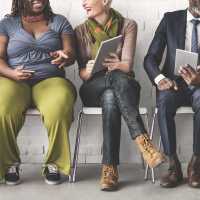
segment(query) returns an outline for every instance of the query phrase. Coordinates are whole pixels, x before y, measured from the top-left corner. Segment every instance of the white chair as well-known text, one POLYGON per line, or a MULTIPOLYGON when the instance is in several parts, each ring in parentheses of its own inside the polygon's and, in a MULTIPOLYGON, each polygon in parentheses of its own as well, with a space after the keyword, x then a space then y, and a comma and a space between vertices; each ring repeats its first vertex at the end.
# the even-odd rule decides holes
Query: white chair
MULTIPOLYGON (((27 110, 26 115, 27 116, 40 116, 40 112, 36 109, 31 108, 27 110)), ((71 175, 72 174, 68 175, 69 181, 70 183, 71 181, 71 175)))
MULTIPOLYGON (((150 134, 150 138, 153 140, 155 125, 155 121, 157 118, 158 109, 157 106, 154 110, 154 111, 151 127, 150 134)), ((191 107, 183 107, 185 106, 178 108, 176 112, 176 115, 185 114, 192 114, 194 113, 191 107)), ((150 166, 146 165, 145 176, 146 181, 148 178, 148 173, 149 167, 150 166)), ((154 169, 150 169, 152 170, 152 182, 155 183, 154 169)), ((159 142, 158 146, 160 150, 161 148, 161 135, 159 138, 159 142)))
MULTIPOLYGON (((83 107, 79 113, 78 117, 78 121, 77 132, 75 146, 73 162, 72 180, 72 182, 75 182, 76 180, 76 176, 78 161, 79 148, 80 142, 81 131, 82 125, 83 115, 102 115, 102 108, 98 107, 83 107)), ((143 107, 142 106, 139 110, 140 114, 144 116, 145 118, 145 122, 147 129, 148 131, 149 129, 149 124, 148 120, 149 120, 148 116, 148 112, 147 108, 143 107)), ((143 165, 144 167, 144 162, 143 165)))

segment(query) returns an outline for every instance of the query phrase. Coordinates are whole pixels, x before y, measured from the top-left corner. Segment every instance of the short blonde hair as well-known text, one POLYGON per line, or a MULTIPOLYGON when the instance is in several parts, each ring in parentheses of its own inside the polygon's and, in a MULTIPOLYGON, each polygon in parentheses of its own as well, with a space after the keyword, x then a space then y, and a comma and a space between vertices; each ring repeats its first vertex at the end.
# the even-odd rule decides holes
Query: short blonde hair
POLYGON ((108 5, 110 6, 112 2, 112 0, 108 0, 108 5))

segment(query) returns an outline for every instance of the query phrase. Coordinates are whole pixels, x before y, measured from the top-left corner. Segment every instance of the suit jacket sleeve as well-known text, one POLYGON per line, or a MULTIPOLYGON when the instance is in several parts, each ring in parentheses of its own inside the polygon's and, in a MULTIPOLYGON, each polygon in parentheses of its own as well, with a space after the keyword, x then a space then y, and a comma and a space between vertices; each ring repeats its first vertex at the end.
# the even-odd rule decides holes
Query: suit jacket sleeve
POLYGON ((149 48, 147 55, 145 56, 144 63, 144 68, 153 84, 155 84, 154 81, 154 80, 161 72, 159 68, 159 66, 161 62, 166 45, 167 41, 167 35, 166 37, 167 31, 166 18, 166 14, 165 14, 158 27, 156 31, 153 39, 149 48))

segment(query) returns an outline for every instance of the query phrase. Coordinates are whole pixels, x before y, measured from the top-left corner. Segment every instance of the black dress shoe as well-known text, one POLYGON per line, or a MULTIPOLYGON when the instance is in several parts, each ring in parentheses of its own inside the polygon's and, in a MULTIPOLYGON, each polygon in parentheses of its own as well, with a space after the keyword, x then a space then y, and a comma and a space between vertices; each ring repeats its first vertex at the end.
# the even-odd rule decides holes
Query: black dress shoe
POLYGON ((191 160, 188 166, 188 171, 187 169, 188 177, 188 183, 190 187, 196 188, 200 188, 200 156, 197 156, 193 155, 191 160))

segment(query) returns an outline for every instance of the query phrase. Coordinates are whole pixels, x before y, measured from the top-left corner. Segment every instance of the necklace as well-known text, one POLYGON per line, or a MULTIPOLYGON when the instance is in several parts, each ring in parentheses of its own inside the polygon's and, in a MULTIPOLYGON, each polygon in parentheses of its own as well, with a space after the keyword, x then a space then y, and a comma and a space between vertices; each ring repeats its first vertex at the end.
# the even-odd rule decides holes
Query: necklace
POLYGON ((44 20, 45 18, 43 14, 36 16, 22 16, 23 20, 27 22, 28 23, 39 22, 44 20))

